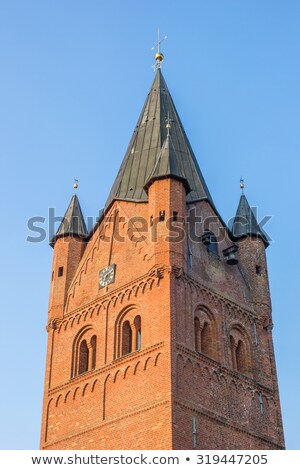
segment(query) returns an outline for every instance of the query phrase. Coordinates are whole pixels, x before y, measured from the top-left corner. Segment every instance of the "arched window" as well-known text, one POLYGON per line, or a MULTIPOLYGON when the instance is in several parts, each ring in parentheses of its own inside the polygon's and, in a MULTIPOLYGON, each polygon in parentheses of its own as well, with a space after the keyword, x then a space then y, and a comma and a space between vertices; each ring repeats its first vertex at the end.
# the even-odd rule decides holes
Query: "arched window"
POLYGON ((92 328, 90 327, 85 327, 78 333, 74 341, 73 346, 72 365, 71 374, 72 378, 87 372, 96 368, 96 360, 97 338, 92 328))
POLYGON ((131 327, 129 321, 125 321, 123 324, 122 329, 122 356, 128 354, 132 352, 132 332, 131 327))
POLYGON ((118 318, 115 325, 115 358, 123 356, 131 353, 140 350, 142 346, 142 337, 141 316, 136 314, 136 308, 132 308, 130 309, 126 309, 125 312, 121 313, 118 318))
POLYGON ((138 314, 138 316, 136 316, 134 320, 135 332, 135 350, 140 350, 141 348, 141 318, 138 314))
POLYGON ((137 333, 137 350, 140 350, 141 348, 141 329, 139 329, 137 333))
POLYGON ((236 358, 235 340, 234 339, 232 335, 230 335, 230 339, 231 355, 232 365, 233 369, 237 369, 236 358))
POLYGON ((239 340, 238 343, 236 350, 236 360, 237 370, 243 373, 247 373, 247 357, 245 344, 243 341, 239 340))
POLYGON ((231 355, 232 361, 232 365, 233 369, 246 375, 251 375, 251 365, 250 348, 250 344, 246 334, 240 327, 235 327, 231 330, 230 339, 231 355))
POLYGON ((201 352, 201 336, 200 321, 198 317, 195 317, 194 320, 194 326, 195 344, 195 348, 196 352, 201 352))
POLYGON ((195 314, 194 321, 194 335, 195 349, 196 351, 216 359, 218 358, 217 346, 216 335, 216 326, 214 318, 212 314, 206 308, 202 307, 197 309, 195 314))
POLYGON ((95 334, 94 336, 92 336, 90 343, 91 344, 92 360, 91 368, 94 369, 96 368, 96 350, 97 338, 95 334))
POLYGON ((207 322, 205 322, 202 328, 201 333, 201 352, 209 356, 212 356, 212 338, 211 325, 207 322))
POLYGON ((89 352, 86 340, 82 340, 81 344, 80 342, 79 355, 79 361, 78 374, 80 374, 84 373, 88 371, 89 357, 89 352))

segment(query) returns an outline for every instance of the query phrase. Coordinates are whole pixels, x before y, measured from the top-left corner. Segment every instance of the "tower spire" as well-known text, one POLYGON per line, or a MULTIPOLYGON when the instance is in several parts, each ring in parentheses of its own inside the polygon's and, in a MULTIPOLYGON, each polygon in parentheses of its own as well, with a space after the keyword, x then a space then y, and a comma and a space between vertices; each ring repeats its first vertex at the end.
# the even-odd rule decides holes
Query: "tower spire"
MULTIPOLYGON (((106 209, 115 199, 122 200, 128 200, 138 202, 146 202, 148 199, 145 187, 153 173, 155 167, 170 128, 166 126, 166 122, 172 126, 171 133, 171 160, 174 164, 173 168, 177 168, 181 177, 185 179, 190 190, 187 196, 187 203, 207 199, 214 208, 212 199, 203 176, 180 119, 160 68, 157 72, 136 126, 118 174, 114 183, 106 204, 106 209)), ((159 176, 163 177, 161 171, 159 176)))

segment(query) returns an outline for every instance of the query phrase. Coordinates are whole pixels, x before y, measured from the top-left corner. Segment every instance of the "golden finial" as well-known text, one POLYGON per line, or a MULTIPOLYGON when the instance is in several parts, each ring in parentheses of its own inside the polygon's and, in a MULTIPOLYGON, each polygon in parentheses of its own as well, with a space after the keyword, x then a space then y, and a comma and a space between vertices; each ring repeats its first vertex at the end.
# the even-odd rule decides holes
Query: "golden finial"
POLYGON ((75 190, 76 193, 76 189, 78 188, 78 182, 79 180, 74 178, 74 182, 73 187, 75 190))
POLYGON ((243 192, 245 186, 244 181, 244 180, 241 176, 240 181, 240 187, 242 191, 242 194, 244 194, 244 190, 243 192))
MULTIPOLYGON (((155 70, 156 70, 161 67, 161 63, 162 63, 164 59, 164 55, 163 54, 160 50, 160 45, 163 41, 167 39, 167 36, 164 36, 161 40, 160 36, 160 32, 158 29, 158 36, 157 51, 155 55, 156 65, 153 66, 155 70)), ((153 51, 155 48, 155 46, 153 46, 152 49, 153 51)))

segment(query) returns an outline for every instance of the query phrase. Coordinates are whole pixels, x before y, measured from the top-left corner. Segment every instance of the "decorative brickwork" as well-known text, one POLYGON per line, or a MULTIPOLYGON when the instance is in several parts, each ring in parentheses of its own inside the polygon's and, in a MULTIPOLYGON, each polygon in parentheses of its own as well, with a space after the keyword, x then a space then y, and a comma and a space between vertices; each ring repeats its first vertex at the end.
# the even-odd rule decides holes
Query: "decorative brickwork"
MULTIPOLYGON (((236 239, 223 223, 213 204, 164 82, 157 77, 134 135, 122 169, 123 179, 119 175, 105 212, 87 237, 75 232, 74 213, 68 209, 70 230, 54 238, 52 243, 54 250, 47 328, 48 340, 41 442, 42 449, 192 449, 196 445, 196 449, 283 449, 284 443, 272 335, 271 305, 265 252, 266 241, 261 234, 243 230, 236 239), (163 127, 156 136, 157 128, 164 125, 161 113, 169 110, 169 112, 168 149, 157 163, 159 167, 148 168, 149 162, 155 163, 153 152, 147 146, 151 142, 161 148, 165 131, 163 127), (233 247, 238 264, 223 256, 233 247), (131 191, 140 194, 140 199, 131 198, 131 191), (147 184, 144 189, 140 180, 142 176, 147 184), (132 187, 126 187, 126 181, 131 181, 132 187), (141 152, 136 159, 131 155, 141 152)), ((79 202, 76 198, 76 212, 82 216, 79 202)), ((79 227, 85 227, 82 219, 79 227)))

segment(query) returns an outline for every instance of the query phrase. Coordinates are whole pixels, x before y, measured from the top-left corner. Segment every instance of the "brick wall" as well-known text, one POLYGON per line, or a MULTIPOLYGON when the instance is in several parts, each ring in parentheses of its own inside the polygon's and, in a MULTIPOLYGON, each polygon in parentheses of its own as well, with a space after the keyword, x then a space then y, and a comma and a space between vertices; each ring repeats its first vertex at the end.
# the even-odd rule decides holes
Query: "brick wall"
POLYGON ((282 448, 284 444, 270 321, 271 310, 264 247, 261 240, 246 239, 239 252, 239 265, 227 266, 222 251, 233 244, 210 205, 204 201, 194 204, 196 214, 213 219, 209 229, 218 236, 218 255, 210 252, 200 239, 205 227, 200 224, 196 238, 188 241, 186 237, 174 239, 191 228, 186 217, 193 206, 186 206, 184 187, 180 181, 166 179, 153 182, 149 189, 149 203, 115 201, 107 215, 86 245, 66 237, 57 241, 54 248, 53 279, 51 283, 48 324, 48 342, 41 447, 49 449, 193 449, 193 416, 197 423, 197 448, 252 449, 282 448), (107 287, 99 289, 99 271, 110 264, 116 264, 115 281, 107 287), (135 346, 131 353, 122 356, 123 326, 126 321, 130 326, 135 346), (80 344, 84 339, 88 348, 87 370, 78 376, 75 372, 80 355, 80 344), (141 320, 141 347, 137 348, 136 319, 141 320), (198 347, 195 338, 195 317, 199 320, 198 347), (95 362, 91 339, 94 335, 97 339, 95 362), (56 274, 59 266, 64 266, 64 275, 59 278, 56 274), (200 348, 208 344, 205 354, 200 348), (257 274, 258 263, 261 268, 257 274))

